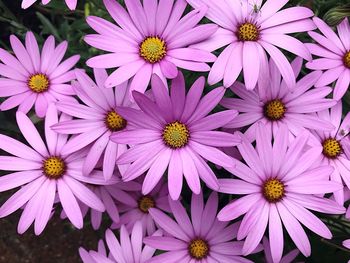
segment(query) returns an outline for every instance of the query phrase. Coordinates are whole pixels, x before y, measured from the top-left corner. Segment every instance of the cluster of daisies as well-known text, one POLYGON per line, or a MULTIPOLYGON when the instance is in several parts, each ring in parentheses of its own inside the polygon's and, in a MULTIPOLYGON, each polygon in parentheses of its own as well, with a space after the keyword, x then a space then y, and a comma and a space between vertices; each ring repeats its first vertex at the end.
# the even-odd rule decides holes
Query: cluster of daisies
MULTIPOLYGON (((307 257, 311 255, 311 246, 304 227, 325 239, 333 238, 330 229, 318 216, 322 214, 350 216, 343 204, 349 199, 350 183, 350 114, 343 118, 341 100, 350 84, 350 26, 346 18, 337 27, 337 34, 306 7, 283 8, 288 0, 199 0, 125 0, 125 7, 114 0, 103 0, 104 4, 114 23, 95 16, 88 17, 87 22, 96 33, 84 36, 85 43, 106 53, 89 59, 86 64, 93 69, 93 76, 75 67, 79 59, 78 55, 63 60, 67 47, 66 41, 57 45, 51 35, 40 49, 33 33, 27 32, 24 45, 15 35, 10 36, 12 51, 0 50, 0 97, 5 98, 0 105, 1 111, 17 108, 16 120, 26 144, 5 135, 0 135, 0 168, 7 174, 0 177, 0 192, 17 189, 0 208, 0 217, 5 217, 18 210, 22 211, 18 224, 18 233, 23 233, 33 224, 35 234, 40 235, 56 211, 80 230, 84 224, 84 218, 90 221, 94 229, 99 229, 102 221, 107 218, 112 222, 103 240, 99 242, 97 251, 80 248, 79 253, 84 263, 106 262, 131 263, 198 262, 207 263, 252 262, 244 257, 263 250, 267 262, 292 262, 299 253, 307 257), (209 73, 187 86, 181 69, 209 73), (32 110, 44 123, 44 131, 41 135, 27 114, 32 110), (303 43, 289 33, 309 33, 311 43, 303 43), (285 236, 290 237, 297 249, 290 251, 284 249, 285 236), (293 53, 296 57, 291 63, 280 49, 293 53), (181 198, 188 188, 192 194, 181 198), (205 16, 211 23, 200 23, 205 16), (111 230, 118 229, 118 240, 111 230), (304 64, 307 74, 300 74, 304 64), (208 90, 206 82, 213 87, 208 90)), ((74 10, 77 1, 66 0, 68 6, 74 10)), ((36 1, 23 0, 23 8, 36 1)), ((342 244, 350 248, 350 239, 342 244)))

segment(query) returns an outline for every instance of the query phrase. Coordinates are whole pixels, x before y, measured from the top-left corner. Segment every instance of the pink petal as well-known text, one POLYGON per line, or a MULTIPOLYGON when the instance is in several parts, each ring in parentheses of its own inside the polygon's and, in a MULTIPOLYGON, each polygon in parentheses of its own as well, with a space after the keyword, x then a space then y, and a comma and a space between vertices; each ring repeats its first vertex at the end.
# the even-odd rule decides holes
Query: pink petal
POLYGON ((63 180, 67 185, 75 196, 82 202, 88 206, 98 211, 103 212, 105 211, 105 208, 103 204, 97 196, 89 189, 81 183, 74 179, 68 176, 64 176, 66 177, 63 177, 63 180))
POLYGON ((250 41, 246 41, 243 45, 243 69, 244 79, 246 87, 248 90, 252 90, 255 88, 259 75, 259 69, 260 63, 251 63, 254 61, 259 57, 258 50, 256 43, 250 41))
POLYGON ((155 208, 150 208, 149 212, 156 223, 165 231, 171 235, 177 238, 185 241, 189 241, 190 239, 174 220, 169 217, 161 211, 155 208))
POLYGON ((56 182, 55 180, 51 180, 47 179, 38 191, 37 195, 41 196, 40 197, 41 203, 37 210, 34 227, 34 231, 36 235, 40 235, 46 226, 49 220, 51 215, 55 197, 56 193, 56 182))
POLYGON ((57 179, 57 189, 61 204, 65 213, 74 226, 80 229, 83 227, 83 219, 80 207, 73 193, 67 185, 63 180, 59 179, 58 181, 57 179))
POLYGON ((0 208, 0 217, 4 217, 14 212, 28 202, 38 190, 47 178, 43 176, 41 177, 40 177, 34 181, 24 186, 10 197, 0 208))
POLYGON ((168 185, 169 193, 171 197, 173 200, 177 200, 179 197, 181 193, 183 181, 182 161, 181 158, 179 151, 173 151, 172 154, 169 164, 168 171, 168 185))
POLYGON ((287 209, 282 203, 277 203, 277 208, 283 223, 288 233, 295 244, 304 256, 308 257, 311 253, 311 249, 309 240, 300 224, 297 220, 287 209))
POLYGON ((274 263, 275 262, 280 262, 281 259, 283 254, 284 241, 283 236, 283 230, 281 220, 277 209, 275 204, 270 205, 269 216, 269 231, 270 245, 269 249, 271 250, 271 255, 274 263))
POLYGON ((17 122, 20 129, 23 135, 27 141, 33 148, 34 149, 43 156, 47 157, 49 154, 45 145, 37 130, 32 122, 25 114, 21 112, 17 112, 16 115, 17 122))
POLYGON ((150 167, 145 177, 142 187, 142 193, 145 195, 149 194, 160 180, 168 166, 170 159, 172 151, 172 150, 168 149, 164 149, 163 151, 159 153, 157 159, 150 167))

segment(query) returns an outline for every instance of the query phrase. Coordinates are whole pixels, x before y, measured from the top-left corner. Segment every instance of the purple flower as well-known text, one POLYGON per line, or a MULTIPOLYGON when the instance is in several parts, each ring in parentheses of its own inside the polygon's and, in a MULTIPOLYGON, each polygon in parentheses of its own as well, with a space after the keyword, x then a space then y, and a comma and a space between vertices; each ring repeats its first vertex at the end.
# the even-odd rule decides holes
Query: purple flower
MULTIPOLYGON (((77 0, 65 0, 66 5, 67 5, 70 10, 75 10, 75 9, 77 5, 77 0)), ((38 0, 23 0, 22 3, 22 8, 25 9, 29 7, 37 1, 38 0)), ((48 4, 52 0, 41 0, 41 3, 44 5, 48 4)))
POLYGON ((295 84, 295 77, 292 69, 287 59, 277 47, 284 49, 301 57, 307 60, 311 60, 311 54, 302 42, 295 38, 288 35, 287 34, 312 30, 316 27, 310 18, 314 13, 308 8, 298 6, 280 10, 289 0, 267 0, 262 6, 262 0, 237 0, 233 1, 219 0, 186 0, 195 8, 199 8, 202 6, 208 6, 206 17, 220 26, 220 27, 208 40, 191 46, 193 48, 198 48, 210 51, 227 46, 222 52, 214 64, 209 74, 208 81, 210 85, 217 83, 223 79, 224 86, 229 87, 234 83, 242 70, 246 88, 250 90, 254 89, 258 81, 260 87, 265 88, 268 84, 266 77, 268 73, 268 62, 266 52, 270 55, 271 59, 275 62, 285 81, 288 88, 294 88, 295 84))
MULTIPOLYGON (((273 260, 271 255, 271 251, 270 244, 267 238, 265 236, 263 239, 263 244, 265 255, 265 257, 266 263, 273 263, 273 260)), ((280 263, 292 263, 294 259, 298 256, 299 252, 296 248, 285 255, 279 262, 280 263)))
POLYGON ((350 29, 348 20, 346 17, 337 27, 338 37, 333 31, 325 22, 315 16, 313 20, 316 25, 323 35, 316 32, 309 32, 310 35, 316 43, 310 43, 306 44, 311 53, 319 58, 312 61, 306 64, 309 69, 320 70, 325 70, 324 74, 318 80, 315 85, 317 87, 322 87, 337 81, 334 89, 333 98, 339 100, 342 98, 347 90, 350 83, 350 43, 349 39, 350 29))
POLYGON ((307 209, 330 214, 343 214, 345 209, 334 201, 324 198, 324 194, 342 189, 342 184, 330 181, 328 177, 333 171, 332 166, 322 166, 311 168, 322 151, 322 147, 316 147, 306 148, 310 133, 306 131, 300 134, 290 143, 289 142, 287 126, 282 125, 274 138, 274 144, 271 145, 271 137, 261 123, 257 128, 256 143, 256 149, 242 136, 243 141, 238 147, 247 165, 237 161, 236 166, 229 169, 238 179, 219 179, 220 192, 244 196, 235 200, 223 208, 218 215, 219 221, 229 221, 244 215, 237 236, 238 241, 244 238, 243 255, 248 255, 255 249, 260 242, 268 226, 270 245, 273 262, 280 262, 283 253, 284 241, 282 224, 301 253, 308 257, 311 253, 311 247, 307 236, 301 225, 302 224, 313 232, 327 239, 331 238, 332 234, 325 224, 307 209))
POLYGON ((225 91, 223 87, 215 88, 201 99, 205 80, 202 76, 193 84, 186 97, 184 78, 180 72, 173 82, 169 97, 168 90, 158 76, 154 75, 152 79, 152 91, 155 103, 145 95, 134 90, 133 95, 135 101, 142 111, 135 110, 130 108, 117 108, 118 112, 131 124, 136 127, 131 130, 127 130, 114 133, 111 137, 112 141, 132 145, 130 149, 118 158, 117 164, 125 164, 132 163, 123 175, 123 179, 127 181, 133 180, 148 170, 143 183, 142 194, 149 194, 168 168, 168 186, 170 195, 174 200, 178 199, 181 192, 184 176, 191 190, 198 194, 201 190, 199 177, 212 189, 218 189, 217 178, 205 160, 207 160, 224 167, 231 166, 234 160, 216 147, 229 147, 237 144, 241 141, 237 136, 221 131, 213 131, 231 121, 238 113, 234 110, 223 111, 207 116, 216 106, 223 96, 225 91))
POLYGON ((172 263, 179 262, 184 263, 195 262, 199 263, 210 262, 220 262, 224 263, 233 262, 252 262, 240 256, 242 249, 243 242, 231 241, 236 237, 238 228, 238 223, 230 225, 227 223, 219 222, 216 218, 218 203, 218 195, 214 191, 209 197, 205 206, 202 194, 197 195, 193 194, 191 204, 191 221, 180 201, 174 201, 169 198, 170 207, 175 218, 176 222, 168 216, 159 210, 155 208, 150 209, 150 213, 158 225, 165 231, 167 235, 160 237, 153 236, 145 238, 144 242, 151 247, 166 251, 168 251, 150 259, 146 263, 164 263, 162 262, 172 263))
POLYGON ((112 225, 112 228, 120 228, 123 224, 130 232, 136 222, 140 221, 143 225, 143 229, 147 235, 151 235, 156 231, 157 227, 152 217, 149 213, 149 208, 157 208, 166 212, 170 212, 170 208, 168 200, 168 190, 166 185, 161 180, 156 186, 150 193, 146 195, 142 195, 140 191, 135 191, 130 193, 130 198, 119 201, 118 206, 120 209, 121 216, 120 217, 120 221, 112 225))
MULTIPOLYGON (((257 125, 262 122, 268 131, 275 134, 281 124, 286 124, 291 134, 296 135, 308 128, 323 131, 329 131, 335 128, 331 123, 320 118, 314 115, 315 112, 327 109, 335 105, 337 101, 325 98, 333 90, 329 87, 325 87, 313 89, 314 83, 318 80, 321 75, 321 71, 316 71, 305 76, 298 81, 294 90, 290 92, 285 82, 281 80, 281 76, 274 62, 270 60, 269 68, 270 74, 270 78, 266 77, 269 81, 269 88, 262 91, 258 89, 251 91, 247 91, 243 84, 239 82, 234 83, 230 88, 239 98, 223 98, 220 104, 229 109, 236 109, 241 113, 224 127, 228 128, 241 128, 250 125, 245 134, 251 140, 255 139, 257 125)), ((298 76, 302 63, 302 58, 297 58, 292 62, 292 66, 295 76, 298 76)))
MULTIPOLYGON (((15 156, 0 156, 0 169, 7 171, 16 171, 16 172, 0 177, 0 190, 1 192, 22 186, 19 190, 12 195, 0 208, 0 217, 4 217, 23 207, 24 209, 19 221, 18 228, 18 233, 24 233, 34 221, 34 228, 36 236, 42 233, 50 218, 57 193, 57 199, 61 204, 67 216, 74 226, 78 228, 83 228, 83 218, 77 199, 88 206, 101 212, 105 210, 104 205, 94 193, 81 182, 96 183, 101 182, 101 175, 93 172, 89 178, 82 176, 81 170, 82 164, 82 160, 87 153, 84 151, 68 155, 62 154, 67 145, 67 135, 58 135, 49 128, 58 121, 58 115, 55 107, 52 104, 48 109, 47 115, 45 121, 45 128, 46 146, 38 132, 29 118, 23 112, 17 112, 17 121, 19 128, 27 142, 30 144, 31 148, 20 142, 4 135, 0 135, 0 148, 5 151, 15 156)), ((70 119, 66 115, 62 114, 60 120, 70 119)))
MULTIPOLYGON (((120 232, 120 243, 111 230, 107 229, 105 236, 106 241, 109 251, 109 256, 107 256, 107 252, 102 240, 99 242, 98 251, 91 251, 87 252, 84 248, 80 248, 79 251, 80 256, 84 263, 137 263, 144 263, 154 255, 155 249, 143 244, 143 239, 144 239, 142 226, 141 222, 137 222, 134 226, 130 236, 125 226, 122 226, 120 232)), ((162 232, 158 231, 153 234, 153 236, 160 236, 162 232)))
POLYGON ((67 41, 60 43, 55 49, 55 41, 52 35, 46 40, 40 53, 38 45, 33 32, 27 32, 24 46, 16 36, 12 35, 10 37, 11 46, 15 55, 15 57, 5 50, 0 48, 0 77, 0 97, 10 97, 0 104, 0 110, 5 111, 19 106, 19 110, 26 113, 35 105, 35 111, 37 116, 44 117, 48 106, 51 102, 61 101, 73 101, 72 95, 76 95, 70 84, 64 84, 76 78, 73 72, 69 70, 76 64, 79 59, 79 55, 72 56, 61 63, 63 57, 67 49, 67 41))
POLYGON ((130 88, 143 93, 148 86, 152 73, 157 74, 166 84, 166 78, 175 78, 178 73, 178 67, 193 71, 209 71, 210 67, 204 62, 213 62, 216 58, 212 53, 196 48, 189 48, 188 46, 205 40, 217 30, 217 25, 211 24, 197 25, 206 12, 206 8, 192 11, 183 17, 181 17, 187 5, 184 0, 169 1, 165 0, 158 0, 143 1, 143 7, 140 0, 125 0, 128 13, 116 0, 103 0, 109 13, 118 25, 113 24, 101 18, 92 16, 87 18, 87 23, 98 33, 85 36, 85 41, 93 47, 104 50, 111 53, 98 56, 88 59, 87 65, 94 68, 117 68, 104 83, 106 87, 116 86, 133 77, 130 88))
MULTIPOLYGON (((77 135, 69 141, 68 145, 63 153, 69 154, 81 149, 86 146, 89 146, 89 151, 83 166, 83 174, 88 176, 95 167, 102 156, 103 162, 103 174, 105 179, 108 180, 114 172, 116 159, 127 150, 127 146, 123 144, 116 144, 109 139, 113 132, 123 130, 128 124, 126 120, 121 117, 116 109, 119 106, 130 106, 131 103, 128 94, 128 83, 126 82, 113 89, 107 89, 102 86, 108 76, 105 70, 101 69, 95 69, 94 73, 97 84, 94 83, 84 71, 80 70, 75 70, 78 83, 73 83, 72 85, 79 98, 85 105, 74 102, 61 102, 57 103, 57 108, 64 113, 76 118, 76 119, 58 123, 53 126, 53 130, 59 133, 66 134, 72 134, 77 135)), ((117 165, 121 175, 127 169, 128 165, 117 165)))
MULTIPOLYGON (((350 190, 350 161, 347 154, 350 152, 350 145, 348 136, 350 132, 350 114, 348 113, 342 122, 342 104, 341 101, 329 110, 320 111, 316 114, 319 118, 332 123, 335 128, 331 131, 327 132, 317 131, 313 131, 314 138, 313 143, 316 147, 320 147, 324 150, 318 155, 317 165, 329 165, 335 169, 329 178, 333 181, 341 184, 345 183, 346 187, 350 190)), ((334 197, 337 202, 342 205, 344 202, 344 189, 340 189, 334 192, 334 197)))
MULTIPOLYGON (((107 181, 101 180, 103 185, 93 184, 89 184, 88 187, 98 196, 105 206, 106 212, 112 221, 114 225, 120 222, 121 203, 125 206, 129 206, 134 204, 134 199, 130 191, 141 191, 141 186, 139 183, 131 181, 132 182, 121 182, 118 177, 113 177, 112 180, 107 181)), ((103 213, 101 211, 91 208, 83 203, 79 202, 81 209, 83 217, 87 216, 88 212, 90 212, 90 221, 93 229, 97 230, 101 227, 103 213)), ((61 218, 66 218, 66 214, 62 210, 61 218)))

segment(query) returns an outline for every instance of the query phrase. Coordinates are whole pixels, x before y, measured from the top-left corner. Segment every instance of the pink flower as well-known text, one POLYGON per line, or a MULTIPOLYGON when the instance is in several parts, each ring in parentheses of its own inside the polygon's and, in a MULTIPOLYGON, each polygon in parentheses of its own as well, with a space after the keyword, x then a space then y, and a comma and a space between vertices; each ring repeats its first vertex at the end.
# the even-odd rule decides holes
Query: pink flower
POLYGON ((0 110, 4 111, 19 106, 19 110, 26 113, 35 105, 35 111, 37 116, 44 117, 49 103, 61 100, 74 100, 71 96, 75 94, 70 84, 65 84, 75 78, 73 71, 69 71, 76 64, 79 59, 79 55, 72 56, 61 63, 63 57, 67 49, 67 41, 60 43, 55 49, 55 41, 52 35, 44 43, 41 54, 36 40, 32 32, 26 32, 25 47, 15 35, 10 35, 10 41, 15 57, 8 52, 0 48, 0 76, 0 97, 10 97, 0 104, 0 110))
POLYGON ((320 70, 325 70, 324 74, 318 80, 315 85, 317 87, 322 87, 337 81, 334 89, 333 98, 339 100, 342 98, 347 90, 350 83, 350 43, 349 39, 350 29, 348 20, 346 17, 337 27, 338 37, 333 31, 325 22, 315 16, 313 20, 316 25, 323 35, 316 32, 309 32, 310 35, 316 43, 310 43, 306 44, 311 53, 316 56, 321 57, 306 64, 309 69, 320 70))
MULTIPOLYGON (((83 166, 83 174, 87 176, 91 173, 102 156, 103 162, 103 175, 106 180, 110 179, 114 171, 116 159, 127 150, 127 146, 123 144, 116 144, 109 139, 113 132, 123 130, 127 125, 127 121, 121 117, 116 109, 119 106, 130 106, 131 103, 128 94, 128 83, 126 82, 112 89, 107 89, 102 86, 108 76, 105 70, 101 69, 95 69, 94 73, 97 84, 84 72, 81 70, 75 70, 78 83, 73 83, 72 85, 79 98, 85 105, 74 102, 61 102, 57 103, 57 108, 62 112, 76 118, 76 119, 58 123, 53 126, 53 130, 59 133, 66 134, 74 134, 76 136, 70 140, 63 154, 69 154, 88 146, 89 150, 83 166)), ((123 174, 128 165, 117 165, 119 171, 123 174)))
MULTIPOLYGON (((255 139, 256 129, 259 123, 263 123, 266 129, 271 133, 276 133, 281 124, 286 124, 290 133, 295 136, 306 129, 313 129, 323 131, 330 131, 335 128, 330 122, 322 119, 314 115, 315 112, 327 109, 335 105, 336 101, 325 97, 333 90, 329 87, 321 87, 317 89, 313 89, 313 85, 318 80, 321 75, 321 71, 316 71, 305 76, 298 81, 294 90, 290 92, 285 82, 281 80, 281 76, 274 62, 270 59, 269 69, 271 78, 265 77, 269 82, 269 89, 262 91, 258 89, 247 91, 243 84, 239 82, 234 83, 229 89, 240 98, 223 98, 220 104, 229 109, 235 109, 239 111, 240 115, 224 126, 227 128, 241 128, 249 126, 245 134, 251 141, 255 139)), ((302 58, 297 58, 292 62, 292 66, 295 76, 298 76, 301 69, 302 62, 302 58)))
POLYGON ((87 23, 98 33, 85 36, 85 41, 93 47, 104 50, 111 53, 98 56, 88 59, 87 65, 94 68, 117 68, 104 83, 106 87, 116 86, 133 77, 130 88, 143 93, 148 86, 152 73, 157 74, 166 84, 166 78, 175 78, 178 73, 178 67, 193 71, 205 72, 211 69, 205 62, 213 62, 216 58, 213 54, 198 48, 189 48, 188 46, 205 40, 217 30, 217 26, 212 24, 197 25, 206 12, 206 8, 192 11, 181 18, 187 4, 184 0, 169 1, 165 0, 155 1, 157 0, 143 1, 143 7, 140 0, 125 0, 128 13, 116 0, 103 0, 109 13, 118 25, 113 24, 101 18, 91 16, 87 18, 87 23))
POLYGON ((280 10, 289 0, 267 0, 262 6, 262 0, 237 0, 233 1, 219 0, 187 0, 187 2, 195 8, 199 8, 202 6, 208 6, 206 17, 220 26, 220 27, 208 40, 198 44, 193 45, 190 47, 212 51, 227 46, 222 52, 214 64, 209 74, 208 81, 210 85, 217 83, 223 79, 224 86, 229 87, 234 83, 243 69, 244 80, 246 88, 250 90, 254 89, 258 81, 260 86, 264 88, 268 85, 265 77, 268 73, 268 65, 266 51, 277 66, 283 77, 286 83, 288 88, 294 88, 295 84, 295 78, 291 67, 287 59, 277 47, 284 49, 301 57, 307 60, 311 60, 311 54, 302 42, 295 38, 288 35, 287 34, 312 30, 316 27, 309 18, 313 16, 313 12, 307 8, 298 6, 280 10))
POLYGON ((155 103, 145 95, 134 90, 133 95, 135 101, 142 111, 135 110, 130 108, 117 108, 118 112, 135 128, 114 133, 111 138, 114 142, 132 145, 133 146, 118 158, 117 164, 125 164, 132 163, 123 175, 123 179, 127 181, 133 180, 147 171, 142 188, 142 194, 147 195, 159 181, 168 167, 168 186, 170 195, 174 200, 178 199, 182 189, 183 175, 192 191, 198 194, 201 189, 199 177, 212 189, 218 190, 217 178, 206 162, 206 160, 224 167, 233 165, 232 159, 216 147, 229 147, 237 144, 241 141, 237 136, 224 132, 214 130, 219 128, 231 121, 237 114, 236 110, 223 111, 207 116, 216 106, 223 96, 225 91, 223 87, 215 88, 201 99, 205 80, 202 76, 193 84, 186 97, 184 77, 181 72, 173 81, 169 97, 168 90, 158 76, 154 75, 152 79, 152 91, 155 103))
MULTIPOLYGON (((141 191, 141 185, 136 182, 121 182, 118 177, 111 177, 113 178, 107 181, 101 180, 101 182, 93 182, 96 184, 89 184, 88 186, 103 203, 105 207, 106 211, 105 211, 114 224, 120 223, 120 216, 121 204, 124 204, 124 206, 129 206, 134 204, 134 199, 130 191, 141 191)), ((92 208, 79 201, 83 217, 87 216, 88 212, 90 215, 90 221, 93 229, 97 230, 101 227, 103 212, 92 208)), ((66 214, 62 210, 61 218, 66 218, 66 214)))
MULTIPOLYGON (((329 110, 320 111, 316 115, 321 119, 330 122, 334 125, 334 130, 327 132, 317 131, 313 131, 314 138, 313 145, 317 147, 321 147, 323 150, 318 156, 317 161, 317 165, 329 165, 335 169, 329 178, 333 181, 341 184, 345 183, 346 187, 350 190, 350 161, 347 154, 350 150, 350 145, 348 136, 350 132, 350 114, 348 113, 342 122, 342 105, 341 101, 329 110)), ((344 189, 340 189, 334 192, 334 197, 337 202, 342 205, 344 202, 344 189)))
POLYGON ((209 197, 206 205, 204 205, 202 193, 198 195, 192 194, 191 209, 191 221, 180 201, 174 201, 169 198, 170 207, 175 218, 176 222, 171 218, 159 210, 155 208, 150 209, 150 213, 158 225, 165 231, 166 235, 161 237, 154 236, 145 238, 144 243, 151 247, 166 251, 166 252, 154 257, 147 261, 147 263, 164 263, 162 262, 172 263, 179 262, 184 263, 195 262, 199 263, 210 262, 243 262, 247 263, 252 261, 240 257, 243 243, 231 240, 236 238, 239 223, 228 225, 228 223, 219 222, 216 218, 218 203, 218 195, 214 191, 209 197))
MULTIPOLYGON (((58 117, 55 106, 51 105, 48 109, 47 115, 45 121, 45 128, 46 146, 38 132, 29 118, 23 112, 17 112, 17 121, 19 128, 27 142, 30 144, 31 148, 20 142, 4 135, 0 135, 0 148, 5 151, 15 156, 0 156, 0 169, 7 171, 19 171, 0 177, 0 191, 2 192, 22 186, 19 190, 10 197, 0 208, 0 217, 4 217, 24 206, 24 209, 19 221, 18 228, 18 233, 24 233, 35 220, 34 225, 35 234, 38 235, 43 231, 49 220, 51 215, 57 191, 57 197, 69 219, 74 226, 78 228, 83 228, 83 218, 77 199, 89 206, 101 212, 105 210, 104 205, 94 193, 85 186, 82 182, 96 183, 101 182, 100 175, 94 172, 89 178, 82 176, 81 172, 82 160, 87 153, 83 152, 67 155, 61 153, 67 146, 67 135, 58 135, 49 128, 58 121, 58 117)), ((70 118, 62 114, 60 120, 70 118)))
POLYGON ((303 255, 307 256, 311 255, 311 247, 307 236, 301 225, 302 224, 313 232, 327 239, 331 238, 332 234, 325 224, 317 217, 311 213, 308 209, 329 214, 343 214, 345 209, 334 201, 321 197, 325 194, 342 189, 342 184, 330 181, 328 177, 334 169, 328 165, 311 168, 322 151, 322 147, 305 148, 311 133, 306 131, 298 135, 292 142, 288 144, 288 131, 285 125, 282 125, 274 138, 274 144, 271 145, 271 136, 265 131, 264 126, 260 124, 257 130, 255 150, 242 134, 243 141, 238 147, 247 165, 237 161, 236 166, 229 169, 238 179, 219 179, 220 192, 244 196, 235 200, 223 208, 218 215, 219 221, 230 221, 244 215, 237 236, 238 241, 244 238, 243 255, 248 255, 255 249, 260 242, 268 226, 270 245, 273 262, 280 262, 283 252, 284 242, 282 225, 303 255))
POLYGON ((112 228, 119 228, 124 224, 128 231, 131 231, 136 222, 140 221, 143 225, 143 229, 147 235, 153 234, 158 228, 155 223, 152 217, 149 213, 149 208, 157 208, 166 212, 171 212, 168 200, 168 191, 167 186, 163 182, 159 182, 153 190, 147 195, 142 195, 140 191, 135 191, 131 192, 128 199, 124 198, 120 201, 119 199, 118 208, 119 206, 121 215, 120 217, 120 221, 112 225, 112 228))
MULTIPOLYGON (((273 263, 273 258, 272 260, 271 252, 270 243, 266 237, 264 237, 263 240, 263 244, 265 255, 266 263, 273 263)), ((292 263, 298 255, 299 253, 300 252, 296 249, 294 249, 284 256, 279 262, 280 263, 292 263)))
MULTIPOLYGON (((144 263, 154 255, 155 249, 143 244, 143 231, 141 222, 137 222, 134 226, 130 236, 125 226, 122 226, 120 232, 120 243, 115 236, 112 231, 108 229, 106 232, 105 237, 108 248, 110 252, 108 257, 103 241, 100 241, 98 245, 98 252, 91 250, 88 252, 83 248, 79 248, 79 253, 81 258, 84 263, 137 263, 144 263)), ((162 232, 158 231, 152 236, 160 236, 162 232)))
MULTIPOLYGON (((77 5, 77 0, 65 0, 66 4, 70 10, 75 10, 75 9, 77 5)), ((23 0, 22 3, 22 8, 25 9, 29 7, 37 1, 38 0, 23 0)), ((51 0, 43 0, 40 2, 44 5, 48 4, 51 0)))

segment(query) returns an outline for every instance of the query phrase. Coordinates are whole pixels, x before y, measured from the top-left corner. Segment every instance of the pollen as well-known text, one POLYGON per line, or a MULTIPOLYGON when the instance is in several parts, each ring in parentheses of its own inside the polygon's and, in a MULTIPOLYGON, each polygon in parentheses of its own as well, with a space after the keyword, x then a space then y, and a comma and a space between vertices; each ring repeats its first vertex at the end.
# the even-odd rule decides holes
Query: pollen
POLYGON ((66 168, 65 162, 59 157, 58 157, 52 156, 54 157, 50 157, 45 160, 43 166, 43 171, 46 176, 51 179, 58 179, 62 177, 64 175, 66 168))
POLYGON ((138 206, 139 210, 140 210, 144 213, 148 213, 148 211, 150 208, 154 208, 156 204, 153 198, 152 197, 147 195, 148 196, 142 196, 138 201, 138 206))
POLYGON ((189 137, 189 131, 187 127, 183 124, 177 121, 176 121, 166 125, 163 131, 162 137, 165 144, 171 148, 175 148, 174 149, 183 147, 184 146, 188 143, 189 137))
POLYGON ((340 142, 333 138, 329 138, 325 140, 324 140, 322 144, 323 148, 323 153, 327 158, 334 159, 338 157, 342 152, 342 147, 340 143, 340 142))
POLYGON ((141 57, 147 61, 148 62, 153 64, 158 62, 162 60, 165 56, 166 54, 166 45, 165 41, 160 38, 156 36, 150 36, 152 37, 148 37, 141 43, 139 52, 141 57))
POLYGON ((286 111, 286 108, 284 104, 281 100, 277 99, 267 102, 264 106, 264 114, 266 118, 272 121, 276 121, 281 119, 283 118, 286 111))
POLYGON ((272 203, 279 201, 283 198, 285 190, 284 185, 282 182, 277 179, 270 179, 266 181, 263 186, 263 194, 267 201, 271 202, 272 203))
POLYGON ((343 58, 343 62, 346 67, 349 68, 350 68, 350 51, 346 52, 343 58))
POLYGON ((209 253, 209 246, 207 242, 205 240, 197 238, 197 239, 192 240, 189 244, 188 248, 190 256, 194 259, 199 260, 203 259, 207 257, 209 253))
POLYGON ((43 74, 35 74, 30 77, 28 81, 28 86, 33 92, 40 93, 47 91, 49 87, 50 82, 47 76, 43 74))
POLYGON ((242 41, 257 41, 259 38, 259 30, 257 26, 256 25, 252 23, 247 22, 239 26, 237 34, 238 39, 242 41))
POLYGON ((127 121, 123 118, 116 112, 113 110, 109 112, 108 112, 105 118, 105 123, 108 129, 111 131, 116 132, 114 131, 119 131, 125 128, 127 124, 127 121))

